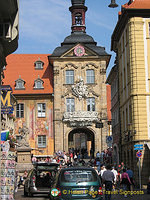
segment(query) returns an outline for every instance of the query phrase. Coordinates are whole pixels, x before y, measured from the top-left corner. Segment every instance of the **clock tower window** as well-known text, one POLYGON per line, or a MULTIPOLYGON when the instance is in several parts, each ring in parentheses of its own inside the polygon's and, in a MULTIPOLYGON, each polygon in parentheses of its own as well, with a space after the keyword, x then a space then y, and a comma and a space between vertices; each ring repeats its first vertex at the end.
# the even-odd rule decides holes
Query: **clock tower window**
POLYGON ((75 24, 78 25, 82 25, 82 17, 81 13, 77 13, 75 16, 75 24))

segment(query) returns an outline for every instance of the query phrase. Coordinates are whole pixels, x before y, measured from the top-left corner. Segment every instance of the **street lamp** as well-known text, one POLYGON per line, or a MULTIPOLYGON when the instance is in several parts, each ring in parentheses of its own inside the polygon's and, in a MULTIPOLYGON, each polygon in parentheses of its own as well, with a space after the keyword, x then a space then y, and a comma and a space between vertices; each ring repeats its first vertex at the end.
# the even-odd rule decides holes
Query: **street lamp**
POLYGON ((108 6, 108 7, 113 8, 118 7, 117 3, 116 5, 116 0, 111 0, 111 2, 108 6))

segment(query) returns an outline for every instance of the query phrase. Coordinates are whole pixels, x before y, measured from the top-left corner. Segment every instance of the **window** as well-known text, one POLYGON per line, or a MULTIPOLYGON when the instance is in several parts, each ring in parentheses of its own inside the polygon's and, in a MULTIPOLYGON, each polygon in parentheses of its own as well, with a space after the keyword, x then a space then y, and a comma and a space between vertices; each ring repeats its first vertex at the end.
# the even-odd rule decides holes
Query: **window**
POLYGON ((66 84, 74 84, 74 71, 72 70, 66 70, 66 84))
POLYGON ((38 106, 38 117, 45 117, 46 113, 46 107, 45 103, 38 103, 37 108, 38 106))
POLYGON ((15 89, 24 89, 25 87, 24 86, 24 82, 22 81, 18 81, 17 80, 15 89))
POLYGON ((41 81, 36 81, 35 84, 35 88, 39 88, 37 89, 43 88, 43 82, 41 81))
POLYGON ((44 63, 41 61, 39 60, 35 62, 35 69, 43 69, 43 67, 44 63))
POLYGON ((95 98, 88 98, 87 101, 87 111, 95 111, 95 98))
POLYGON ((34 89, 44 89, 43 84, 44 83, 43 80, 38 77, 39 78, 35 80, 34 83, 34 89))
POLYGON ((19 118, 24 118, 24 104, 20 103, 18 105, 17 103, 16 110, 16 117, 19 118))
POLYGON ((15 81, 16 83, 15 89, 25 89, 24 85, 25 83, 25 82, 21 77, 19 74, 19 78, 15 81))
POLYGON ((11 24, 9 23, 0 23, 0 37, 9 38, 11 38, 11 24))
POLYGON ((42 147, 42 148, 46 147, 46 135, 39 135, 38 138, 38 147, 42 147))
POLYGON ((67 112, 74 112, 75 110, 75 105, 74 98, 67 98, 66 101, 67 108, 67 112))
POLYGON ((94 70, 86 70, 86 80, 88 84, 93 84, 95 81, 95 77, 94 70))
POLYGON ((75 24, 78 25, 82 25, 82 17, 81 13, 77 13, 75 16, 75 24))

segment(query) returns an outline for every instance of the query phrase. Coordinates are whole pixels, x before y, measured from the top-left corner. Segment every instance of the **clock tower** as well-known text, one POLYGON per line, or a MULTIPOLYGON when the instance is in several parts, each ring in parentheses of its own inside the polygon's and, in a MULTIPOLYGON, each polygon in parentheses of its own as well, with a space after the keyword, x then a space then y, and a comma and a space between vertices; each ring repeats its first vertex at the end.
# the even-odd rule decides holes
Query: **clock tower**
POLYGON ((71 34, 66 37, 59 47, 57 47, 49 57, 49 62, 53 65, 54 81, 54 128, 55 142, 54 147, 56 151, 60 150, 68 152, 69 149, 73 149, 83 154, 84 157, 91 155, 93 156, 95 152, 103 150, 107 148, 106 142, 106 137, 108 133, 107 116, 107 109, 106 86, 105 82, 106 80, 106 69, 109 63, 110 55, 106 53, 105 48, 97 45, 93 38, 86 33, 85 19, 85 15, 87 8, 85 5, 85 0, 71 0, 71 5, 69 9, 72 16, 71 34), (103 129, 96 128, 96 123, 101 122, 103 123, 103 129))

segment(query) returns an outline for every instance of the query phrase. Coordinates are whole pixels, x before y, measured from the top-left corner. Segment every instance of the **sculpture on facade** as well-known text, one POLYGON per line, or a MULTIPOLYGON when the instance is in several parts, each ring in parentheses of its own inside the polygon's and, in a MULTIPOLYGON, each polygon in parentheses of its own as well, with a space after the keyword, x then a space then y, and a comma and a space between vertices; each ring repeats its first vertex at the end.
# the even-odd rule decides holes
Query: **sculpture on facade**
POLYGON ((28 142, 27 141, 27 136, 29 133, 29 131, 28 126, 27 128, 24 124, 22 128, 20 126, 18 132, 21 137, 21 138, 20 142, 19 140, 17 146, 23 148, 25 148, 30 147, 28 142))
POLYGON ((87 98, 89 93, 88 90, 87 86, 83 84, 85 83, 84 82, 82 78, 83 77, 80 77, 78 82, 77 82, 75 86, 73 84, 72 89, 72 94, 77 97, 78 97, 79 101, 80 100, 83 98, 87 98))

